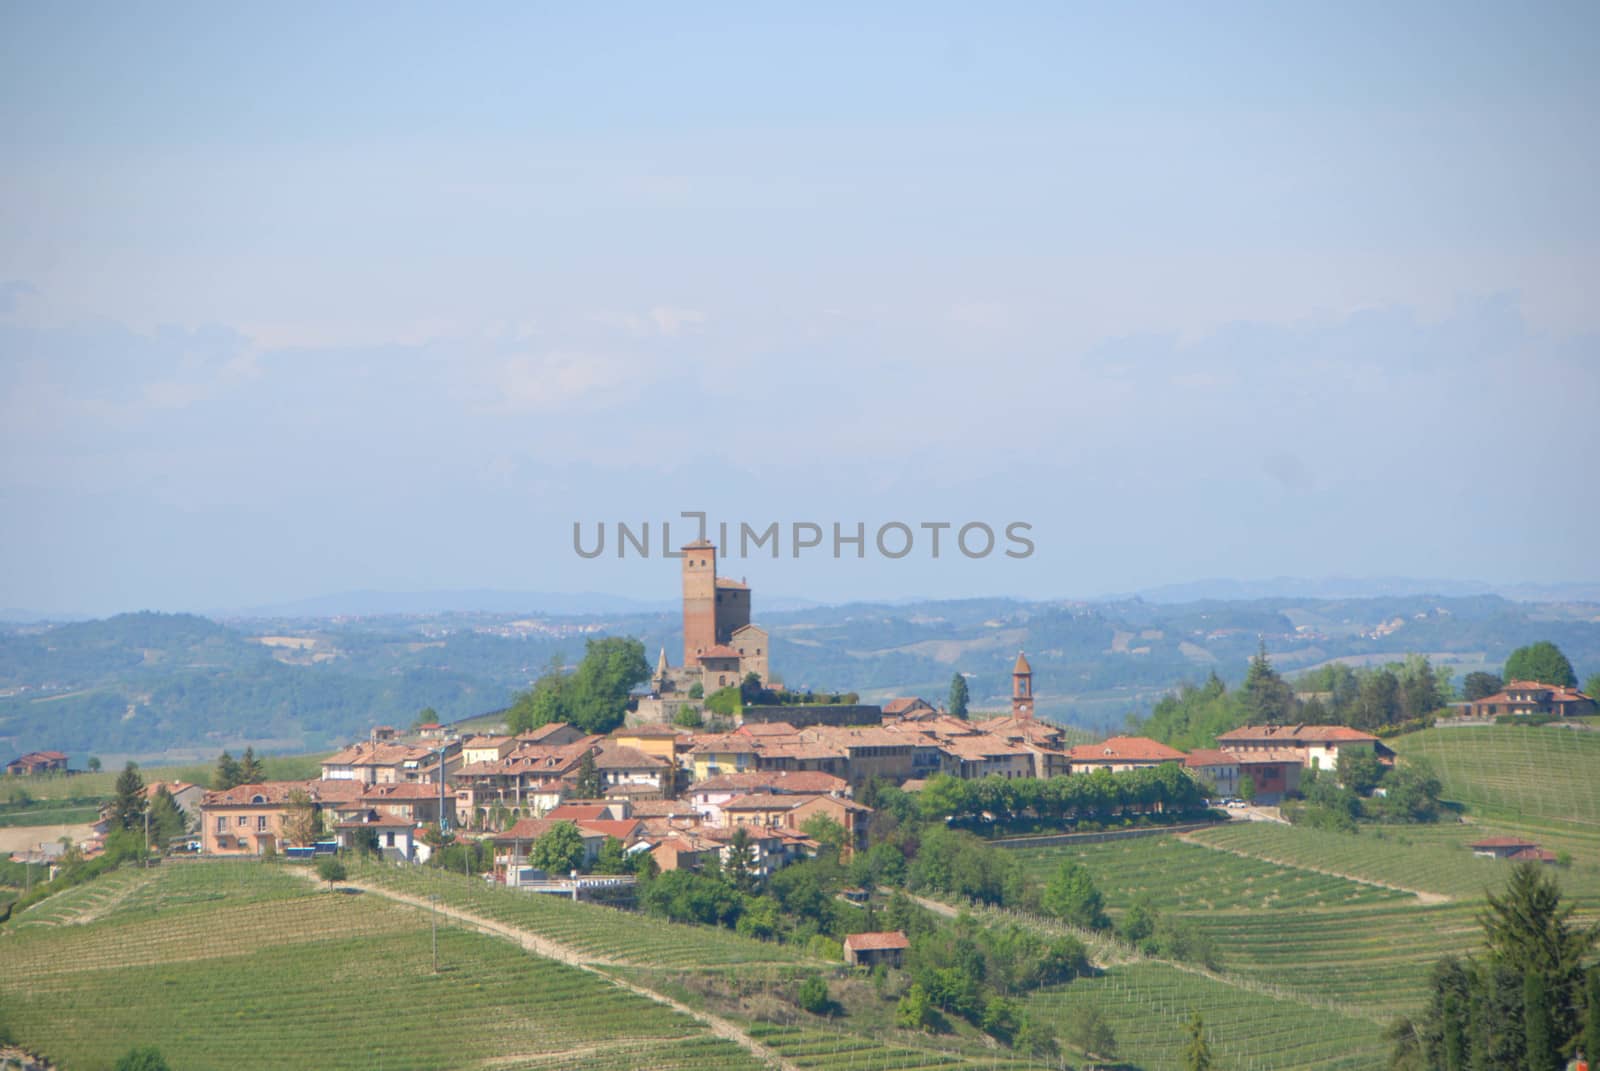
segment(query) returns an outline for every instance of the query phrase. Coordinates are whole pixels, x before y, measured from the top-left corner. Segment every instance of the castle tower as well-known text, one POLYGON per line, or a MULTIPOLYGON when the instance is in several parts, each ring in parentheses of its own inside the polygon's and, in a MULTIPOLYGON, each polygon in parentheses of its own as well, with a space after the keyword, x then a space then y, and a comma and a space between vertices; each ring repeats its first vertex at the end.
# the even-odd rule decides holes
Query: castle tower
POLYGON ((682 548, 684 668, 698 667, 700 652, 717 644, 716 581, 716 547, 708 541, 698 540, 682 548))
POLYGON ((1022 719, 1032 719, 1034 711, 1034 702, 1032 688, 1032 674, 1031 667, 1023 653, 1019 651, 1013 670, 1012 717, 1022 719))

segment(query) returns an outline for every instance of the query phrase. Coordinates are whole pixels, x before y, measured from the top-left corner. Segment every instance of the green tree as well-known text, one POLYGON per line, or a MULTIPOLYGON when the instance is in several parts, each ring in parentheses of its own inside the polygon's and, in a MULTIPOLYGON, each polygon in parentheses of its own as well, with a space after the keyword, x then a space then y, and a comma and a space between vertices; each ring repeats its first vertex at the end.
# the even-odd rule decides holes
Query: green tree
POLYGON ((1188 1039, 1183 1050, 1183 1066, 1186 1071, 1209 1071, 1212 1066, 1212 1056, 1206 1036, 1204 1024, 1200 1014, 1197 1010, 1192 1012, 1190 1021, 1186 1029, 1188 1039))
POLYGON ((346 880, 348 876, 345 866, 337 857, 331 855, 320 858, 317 863, 316 870, 318 876, 328 884, 330 888, 336 883, 346 880))
POLYGON ((1524 1034, 1526 1049, 1526 1071, 1557 1071, 1559 1064, 1556 1038, 1543 973, 1538 970, 1528 970, 1524 977, 1524 1034))
POLYGON ((1339 752, 1337 770, 1339 780, 1342 785, 1361 796, 1369 796, 1382 780, 1385 772, 1375 753, 1353 748, 1344 748, 1339 752))
POLYGON ((818 976, 813 976, 800 983, 797 995, 797 1005, 809 1013, 816 1015, 825 1015, 832 1010, 832 1002, 826 981, 818 976))
POLYGON ((1096 887, 1088 870, 1075 860, 1064 860, 1044 889, 1040 901, 1044 910, 1050 914, 1080 927, 1097 930, 1109 928, 1110 922, 1105 913, 1103 897, 1096 887))
POLYGON ((1591 698, 1600 703, 1600 671, 1590 675, 1585 681, 1582 691, 1591 698))
POLYGON ((641 641, 623 636, 589 640, 582 660, 574 672, 565 674, 558 656, 529 691, 517 695, 506 717, 513 732, 522 732, 550 722, 565 721, 589 733, 606 734, 624 722, 631 688, 649 679, 651 673, 641 641))
POLYGON ((144 783, 136 764, 129 761, 116 781, 111 822, 115 827, 128 830, 138 828, 142 830, 145 810, 147 803, 144 783))
POLYGON ((948 704, 949 712, 952 716, 965 719, 968 715, 968 707, 970 699, 970 694, 968 685, 964 675, 957 671, 953 676, 950 686, 948 704))
POLYGON ((433 707, 429 706, 423 708, 417 715, 413 721, 413 728, 419 728, 424 725, 437 724, 439 719, 439 715, 433 707))
POLYGON ((575 780, 575 791, 579 799, 600 799, 604 797, 604 785, 596 765, 593 750, 584 753, 580 759, 575 780))
POLYGON ((1600 965, 1589 969, 1586 976, 1586 995, 1584 1021, 1584 1027, 1579 1048, 1591 1062, 1600 1058, 1600 965))
POLYGON ((132 1049, 119 1058, 115 1066, 115 1071, 170 1071, 170 1067, 161 1054, 158 1048, 152 1046, 132 1049))
POLYGON ((727 717, 731 717, 739 713, 742 708, 741 690, 735 686, 727 686, 716 691, 704 700, 705 708, 712 712, 727 717))
POLYGON ((151 845, 159 851, 165 852, 172 839, 181 836, 186 827, 185 819, 166 787, 162 784, 149 800, 149 828, 151 845))
POLYGON ((87 767, 90 772, 100 772, 102 768, 102 763, 99 757, 95 756, 90 756, 87 761, 87 767))
POLYGON ((1242 690, 1245 710, 1252 724, 1277 724, 1287 722, 1293 713, 1295 702, 1293 688, 1274 670, 1262 640, 1256 655, 1252 658, 1242 690))
POLYGON ((530 858, 533 865, 549 873, 563 876, 581 867, 584 861, 585 853, 583 838, 577 826, 573 822, 563 821, 557 823, 534 842, 530 858))
POLYGON ((748 893, 753 890, 755 883, 751 868, 750 847, 750 837, 747 829, 741 826, 735 830, 728 844, 728 862, 724 869, 724 875, 732 886, 741 893, 748 893))
POLYGON ((1160 915, 1148 893, 1141 893, 1133 902, 1125 915, 1119 928, 1123 939, 1136 946, 1140 946, 1154 934, 1160 915))
POLYGON ((695 681, 689 687, 688 694, 689 699, 699 700, 704 698, 704 687, 702 681, 695 681))
POLYGON ((1066 1036, 1069 1043, 1095 1059, 1109 1059, 1115 1057, 1117 1045, 1115 1034, 1110 1024, 1106 1021, 1098 1008, 1092 1004, 1081 1004, 1074 1008, 1068 1018, 1066 1036))
POLYGON ((801 832, 825 848, 831 849, 837 857, 848 845, 849 833, 841 823, 827 815, 819 813, 811 816, 801 825, 801 832))
POLYGON ((704 720, 699 708, 691 704, 686 704, 679 707, 672 720, 676 726, 689 729, 698 729, 704 726, 704 720))
POLYGON ((1239 790, 1240 798, 1248 802, 1253 802, 1257 794, 1256 784, 1253 776, 1246 774, 1240 777, 1239 782, 1239 790))
POLYGON ((628 859, 622 842, 617 837, 607 836, 602 843, 592 871, 597 874, 616 875, 625 874, 630 871, 628 859))
POLYGON ((245 783, 241 780, 239 763, 231 755, 228 751, 224 750, 220 755, 211 779, 211 789, 218 791, 224 791, 245 783))
POLYGON ((1471 702, 1483 699, 1500 691, 1503 686, 1503 680, 1496 674, 1479 671, 1467 674, 1463 681, 1462 696, 1464 700, 1471 702))
POLYGON ((239 764, 239 784, 258 784, 265 780, 265 773, 264 766, 256 756, 251 746, 247 746, 239 764))
POLYGON ((914 983, 896 1006, 896 1022, 902 1029, 933 1031, 938 1021, 937 1013, 924 987, 919 983, 914 983))
POLYGON ((1513 651, 1506 663, 1503 674, 1506 681, 1524 680, 1575 688, 1577 684, 1576 675, 1570 662, 1556 645, 1548 641, 1540 641, 1513 651))
POLYGON ((1558 1040, 1576 1034, 1583 962, 1600 940, 1600 922, 1581 927, 1572 923, 1573 905, 1562 905, 1559 881, 1543 872, 1540 864, 1529 862, 1515 866, 1504 894, 1487 893, 1487 909, 1478 915, 1492 961, 1519 975, 1538 974, 1554 1035, 1558 1040))

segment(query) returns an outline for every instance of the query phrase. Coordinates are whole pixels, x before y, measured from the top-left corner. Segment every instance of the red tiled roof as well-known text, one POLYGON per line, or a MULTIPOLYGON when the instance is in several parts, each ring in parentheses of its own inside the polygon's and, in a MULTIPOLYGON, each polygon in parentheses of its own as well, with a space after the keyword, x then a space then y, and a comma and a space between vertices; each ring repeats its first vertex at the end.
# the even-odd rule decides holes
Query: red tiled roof
POLYGON ((883 713, 887 716, 893 716, 898 715, 917 706, 918 704, 929 705, 918 697, 897 697, 889 700, 882 707, 883 713))
POLYGON ((847 935, 843 943, 845 948, 858 951, 905 949, 909 947, 909 940, 904 932, 898 931, 888 931, 886 932, 870 932, 847 935))
POLYGON ((1245 726, 1217 735, 1218 744, 1260 742, 1283 743, 1288 745, 1339 742, 1377 741, 1377 737, 1346 726, 1330 725, 1271 725, 1267 726, 1245 726))
POLYGON ((228 806, 246 806, 254 804, 261 798, 261 805, 282 805, 291 793, 298 790, 305 792, 312 802, 320 803, 341 802, 352 802, 360 798, 367 786, 356 780, 310 780, 269 782, 241 785, 227 790, 207 792, 202 798, 201 807, 228 806))
POLYGON ((1187 754, 1184 761, 1185 766, 1191 768, 1197 768, 1226 765, 1236 765, 1239 761, 1239 757, 1227 751, 1215 749, 1194 749, 1187 754))
POLYGON ((1556 862, 1558 858, 1557 853, 1535 847, 1531 847, 1520 850, 1507 858, 1516 861, 1532 861, 1548 863, 1556 862))
POLYGON ((1234 757, 1241 767, 1250 765, 1285 764, 1302 765, 1302 753, 1294 748, 1273 748, 1256 748, 1235 753, 1234 757))
POLYGON ((1164 761, 1182 761, 1185 757, 1183 753, 1157 741, 1146 738, 1120 736, 1111 738, 1098 744, 1080 745, 1069 749, 1067 753, 1073 762, 1164 761))
MULTIPOLYGON (((438 800, 440 793, 440 785, 417 782, 404 782, 402 783, 376 784, 367 787, 360 797, 364 800, 392 801, 407 800, 438 800)), ((444 791, 447 796, 452 792, 447 786, 444 791)))
POLYGON ((1538 846, 1533 842, 1516 836, 1493 836, 1472 843, 1468 846, 1473 849, 1482 848, 1510 848, 1514 847, 1533 848, 1538 846))
POLYGON ((605 819, 610 812, 610 808, 603 804, 564 803, 549 811, 545 817, 554 820, 583 821, 593 821, 605 819))
POLYGON ((739 659, 743 656, 737 649, 725 644, 716 644, 699 652, 697 657, 701 659, 739 659))
POLYGON ((636 836, 642 827, 641 823, 633 818, 625 820, 581 820, 577 824, 582 831, 616 838, 625 842, 636 836))
POLYGON ((780 793, 829 793, 842 792, 848 788, 848 781, 820 771, 746 771, 723 774, 697 782, 691 786, 691 793, 732 791, 745 792, 764 789, 780 793))
POLYGON ((658 724, 651 724, 618 729, 613 732, 613 737, 660 738, 675 738, 680 735, 680 731, 670 726, 658 724))

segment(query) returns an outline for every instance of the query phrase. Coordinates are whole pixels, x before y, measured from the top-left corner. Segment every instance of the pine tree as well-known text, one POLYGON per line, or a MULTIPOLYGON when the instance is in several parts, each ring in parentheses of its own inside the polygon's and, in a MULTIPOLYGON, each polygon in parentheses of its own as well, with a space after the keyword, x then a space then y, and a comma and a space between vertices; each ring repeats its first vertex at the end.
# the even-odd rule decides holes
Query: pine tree
POLYGON ((164 785, 157 788, 149 802, 149 827, 152 846, 164 852, 172 839, 181 835, 185 831, 186 823, 183 814, 164 785))
POLYGON ((578 798, 585 799, 601 799, 604 795, 604 787, 595 762, 593 750, 587 752, 581 757, 577 772, 575 787, 578 798))
POLYGON ((145 786, 136 764, 130 761, 117 779, 113 807, 113 824, 122 829, 142 828, 146 804, 145 786))
POLYGON ((265 780, 265 773, 263 765, 255 755, 252 747, 247 747, 238 766, 239 784, 258 784, 265 780))
POLYGON ((1520 974, 1539 973, 1552 1035, 1558 1040, 1578 1033, 1577 1005, 1582 978, 1582 963, 1600 940, 1600 923, 1576 926, 1572 921, 1574 906, 1561 904, 1560 884, 1537 863, 1520 863, 1513 871, 1504 894, 1487 894, 1487 909, 1478 916, 1492 959, 1498 964, 1520 974))
POLYGON ((742 893, 750 893, 754 887, 754 876, 750 869, 749 832, 741 825, 730 838, 728 864, 725 870, 725 875, 735 889, 742 893))
POLYGON ((216 791, 223 791, 237 786, 242 783, 240 776, 240 765, 226 749, 219 757, 212 779, 211 788, 216 791))
POLYGON ((1586 978, 1586 1005, 1582 1038, 1580 1049, 1591 1063, 1600 1058, 1600 965, 1589 969, 1586 978))
POLYGON ((1529 969, 1524 976, 1524 1033, 1526 1048, 1526 1071, 1558 1071, 1559 1063, 1556 1051, 1556 1039, 1544 976, 1538 969, 1529 969))
POLYGON ((1295 700, 1292 688, 1273 668, 1262 640, 1257 655, 1252 658, 1243 689, 1243 704, 1252 724, 1276 724, 1286 722, 1293 710, 1295 700))
POLYGON ((957 671, 953 677, 951 682, 948 702, 949 712, 952 716, 965 719, 968 715, 968 708, 970 697, 969 687, 963 674, 957 671))

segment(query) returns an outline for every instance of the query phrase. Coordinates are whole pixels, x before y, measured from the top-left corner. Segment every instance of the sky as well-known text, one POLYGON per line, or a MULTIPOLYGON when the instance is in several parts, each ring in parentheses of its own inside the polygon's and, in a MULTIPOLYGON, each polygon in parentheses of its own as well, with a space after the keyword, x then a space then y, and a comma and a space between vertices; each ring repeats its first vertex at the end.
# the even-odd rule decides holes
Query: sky
POLYGON ((1413 575, 1533 584, 1600 578, 1600 286, 1600 6, 1452 4, 829 5, 762 11, 734 5, 475 5, 465 13, 432 6, 6 5, 0 12, 0 605, 58 613, 248 607, 347 590, 497 589, 674 597, 677 563, 661 560, 661 523, 687 537, 683 511, 783 532, 778 553, 724 563, 762 591, 827 600, 924 596, 1082 597, 1210 577, 1413 575), (999 536, 990 555, 931 554, 926 524, 988 524, 999 536), (651 526, 652 556, 616 557, 616 523, 651 526), (873 534, 896 521, 914 533, 911 553, 886 558, 873 534), (612 537, 600 558, 574 552, 574 525, 589 545, 602 522, 612 537), (823 546, 792 551, 794 523, 818 524, 823 546), (1027 524, 1032 553, 1006 558, 1011 523, 1027 524), (866 530, 865 556, 830 536, 866 530))

